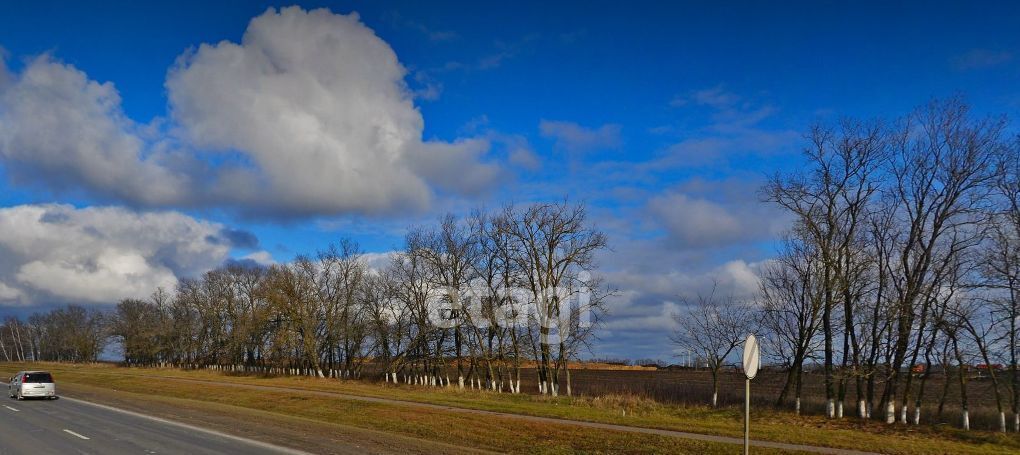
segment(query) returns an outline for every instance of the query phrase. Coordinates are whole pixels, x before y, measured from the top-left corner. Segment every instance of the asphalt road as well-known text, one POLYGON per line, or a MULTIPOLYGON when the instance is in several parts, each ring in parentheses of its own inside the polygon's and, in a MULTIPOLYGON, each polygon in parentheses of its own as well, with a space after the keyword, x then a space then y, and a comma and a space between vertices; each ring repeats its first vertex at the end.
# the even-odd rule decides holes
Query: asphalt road
POLYGON ((7 398, 7 387, 5 383, 0 384, 0 455, 15 454, 262 454, 301 453, 297 451, 204 429, 69 398, 54 400, 29 400, 19 401, 7 398))

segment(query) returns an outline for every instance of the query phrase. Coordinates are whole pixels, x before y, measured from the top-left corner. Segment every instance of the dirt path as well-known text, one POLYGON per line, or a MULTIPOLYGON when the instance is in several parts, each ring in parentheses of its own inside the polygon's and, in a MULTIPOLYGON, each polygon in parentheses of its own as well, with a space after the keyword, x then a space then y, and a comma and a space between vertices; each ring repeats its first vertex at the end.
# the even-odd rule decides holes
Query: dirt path
MULTIPOLYGON (((648 434, 727 444, 743 444, 743 439, 731 437, 700 434, 671 430, 648 428, 525 415, 493 411, 481 410, 403 400, 355 395, 333 392, 276 386, 269 386, 197 379, 169 377, 159 377, 159 379, 183 382, 213 384, 220 386, 233 387, 246 389, 294 393, 313 396, 319 396, 366 402, 405 406, 498 417, 562 425, 572 425, 582 427, 615 431, 648 434)), ((783 450, 846 455, 878 455, 871 452, 759 440, 751 440, 750 444, 755 447, 763 447, 783 450)), ((141 378, 145 375, 133 375, 141 378)))

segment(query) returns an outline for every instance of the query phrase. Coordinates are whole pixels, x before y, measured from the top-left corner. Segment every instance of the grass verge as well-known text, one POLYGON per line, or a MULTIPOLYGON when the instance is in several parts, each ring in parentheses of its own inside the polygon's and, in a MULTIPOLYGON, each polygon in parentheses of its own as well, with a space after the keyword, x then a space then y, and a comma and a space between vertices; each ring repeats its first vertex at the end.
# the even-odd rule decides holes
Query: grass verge
MULTIPOLYGON (((53 371, 58 381, 137 393, 214 402, 419 438, 488 450, 545 453, 624 451, 636 453, 659 452, 690 453, 731 453, 736 446, 702 442, 662 436, 591 429, 564 424, 537 423, 510 417, 490 417, 396 404, 370 403, 338 397, 311 396, 280 391, 242 389, 224 384, 243 384, 391 399, 489 411, 737 437, 741 436, 741 419, 739 410, 667 406, 648 400, 631 397, 579 398, 559 398, 381 385, 361 382, 302 378, 235 376, 213 372, 160 369, 119 368, 109 365, 46 364, 33 367, 53 371), (211 381, 200 385, 173 379, 211 381)), ((816 417, 799 417, 769 410, 758 410, 752 414, 754 439, 899 454, 940 453, 1020 453, 1020 437, 1014 434, 962 431, 946 427, 886 425, 852 419, 833 421, 816 417)), ((28 367, 14 364, 0 365, 0 371, 14 371, 28 367)))

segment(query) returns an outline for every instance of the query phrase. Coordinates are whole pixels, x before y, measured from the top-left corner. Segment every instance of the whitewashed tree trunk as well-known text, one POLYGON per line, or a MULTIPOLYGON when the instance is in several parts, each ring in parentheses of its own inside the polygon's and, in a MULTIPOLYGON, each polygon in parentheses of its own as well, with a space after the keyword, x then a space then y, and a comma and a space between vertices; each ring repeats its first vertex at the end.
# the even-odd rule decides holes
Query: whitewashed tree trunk
POLYGON ((826 414, 827 418, 831 418, 830 419, 835 417, 835 403, 833 399, 828 399, 826 403, 826 414))
POLYGON ((969 415, 969 411, 965 409, 962 413, 962 427, 965 431, 970 429, 969 415))
POLYGON ((858 401, 858 416, 863 419, 868 417, 867 407, 866 404, 865 400, 862 399, 858 401))
POLYGON ((718 396, 717 392, 713 392, 712 399, 712 406, 713 408, 717 407, 718 401, 718 396))
POLYGON ((887 404, 886 415, 886 423, 891 424, 895 423, 895 404, 890 400, 887 404))
POLYGON ((801 399, 800 397, 796 397, 795 402, 795 414, 800 416, 801 412, 801 399))
POLYGON ((839 401, 838 403, 837 401, 836 418, 838 419, 842 419, 844 415, 844 405, 843 401, 839 401))
POLYGON ((465 383, 463 375, 459 375, 458 378, 459 389, 463 390, 465 387, 465 383))
POLYGON ((1007 431, 1006 426, 1005 412, 1000 412, 999 415, 999 422, 1000 432, 1006 433, 1005 432, 1007 431))
POLYGON ((1014 413, 1014 432, 1020 432, 1020 413, 1014 413))
POLYGON ((914 410, 913 421, 911 422, 915 425, 919 425, 920 421, 921 412, 921 408, 920 406, 916 406, 914 410))

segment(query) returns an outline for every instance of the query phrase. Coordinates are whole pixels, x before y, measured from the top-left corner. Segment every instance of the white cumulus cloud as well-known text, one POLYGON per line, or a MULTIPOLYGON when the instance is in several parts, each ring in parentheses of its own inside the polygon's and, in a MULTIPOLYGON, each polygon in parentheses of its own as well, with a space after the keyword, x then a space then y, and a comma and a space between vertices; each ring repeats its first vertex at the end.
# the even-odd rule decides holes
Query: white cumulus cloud
POLYGON ((180 277, 194 276, 223 263, 231 247, 222 225, 195 219, 177 212, 138 213, 119 207, 92 207, 79 209, 68 205, 23 205, 0 209, 0 273, 0 306, 72 302, 81 303, 112 304, 123 298, 144 298, 160 286, 172 288, 180 277))
POLYGON ((55 61, 47 54, 32 60, 21 73, 5 86, 0 85, 0 157, 17 183, 42 184, 63 191, 85 188, 103 197, 126 199, 145 204, 162 204, 180 199, 187 185, 185 176, 175 176, 159 162, 160 155, 143 137, 143 128, 124 116, 119 95, 113 85, 89 80, 86 74, 68 65, 55 61))
POLYGON ((114 84, 94 81, 77 68, 45 55, 34 59, 0 86, 0 157, 16 181, 36 183, 58 191, 77 191, 148 207, 210 206, 234 208, 246 213, 267 216, 303 216, 383 212, 427 208, 437 194, 473 195, 501 181, 500 167, 486 158, 491 145, 485 138, 466 138, 451 142, 423 139, 424 120, 404 79, 407 73, 391 47, 361 22, 358 16, 292 7, 268 11, 252 20, 240 41, 204 44, 181 55, 167 75, 168 118, 141 124, 125 116, 114 84))

